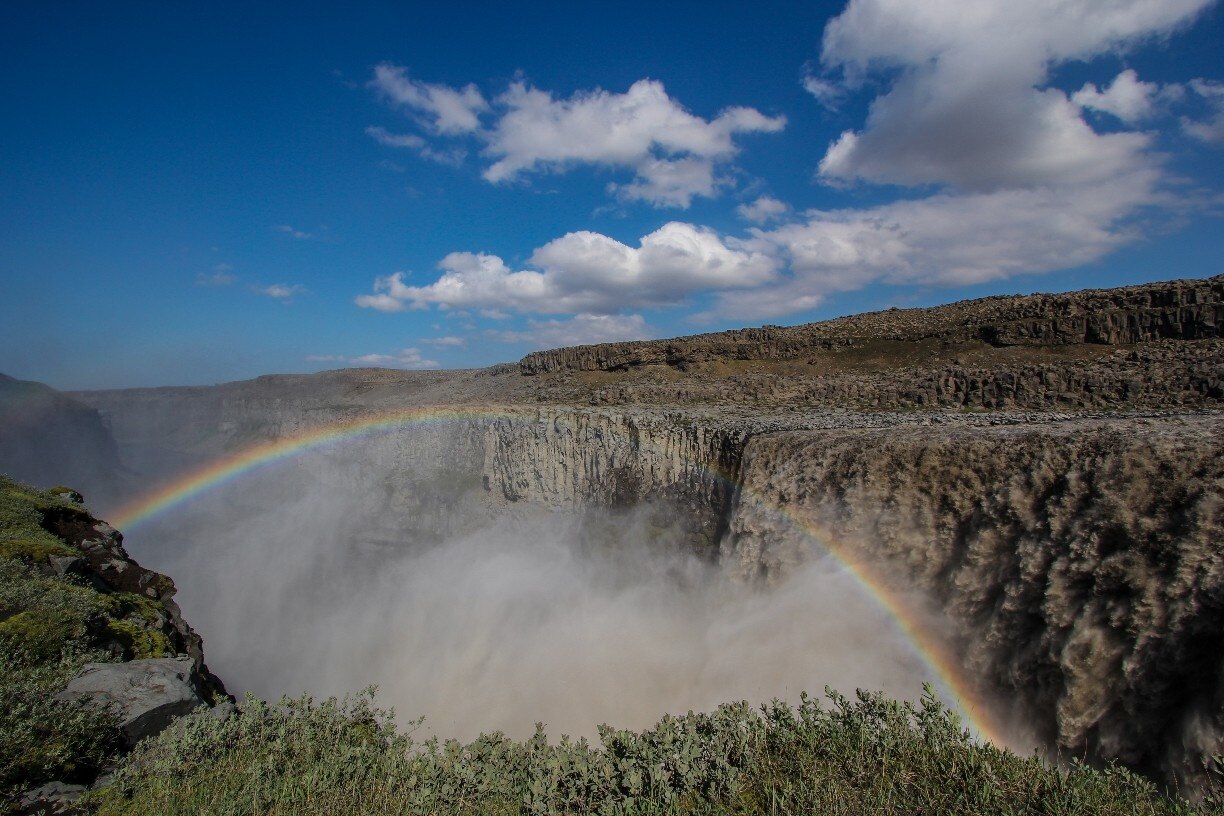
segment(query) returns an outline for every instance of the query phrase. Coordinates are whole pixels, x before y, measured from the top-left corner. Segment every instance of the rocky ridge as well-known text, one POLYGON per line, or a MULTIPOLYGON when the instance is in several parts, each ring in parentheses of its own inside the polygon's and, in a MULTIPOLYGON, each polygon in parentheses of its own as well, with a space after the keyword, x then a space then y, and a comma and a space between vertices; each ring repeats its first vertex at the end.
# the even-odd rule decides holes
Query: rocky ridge
POLYGON ((526 376, 557 371, 614 370, 653 364, 684 368, 694 363, 718 360, 778 360, 799 358, 809 353, 852 348, 863 343, 885 340, 911 342, 934 339, 951 344, 980 341, 996 346, 1052 346, 1086 344, 1123 345, 1166 339, 1192 340, 1219 337, 1224 333, 1224 275, 1202 280, 1185 280, 1103 290, 1089 290, 1057 295, 998 296, 923 309, 893 309, 793 327, 769 326, 667 340, 627 342, 557 349, 529 354, 519 364, 526 376))

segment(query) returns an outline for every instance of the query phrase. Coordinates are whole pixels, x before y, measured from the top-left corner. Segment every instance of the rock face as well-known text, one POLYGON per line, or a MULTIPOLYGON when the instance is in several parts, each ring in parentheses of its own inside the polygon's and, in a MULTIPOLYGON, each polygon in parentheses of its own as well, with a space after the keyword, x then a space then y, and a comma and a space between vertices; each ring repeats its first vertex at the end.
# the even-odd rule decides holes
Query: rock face
POLYGON ((920 586, 955 620, 968 674, 989 678, 989 686, 1020 698, 1044 737, 1067 755, 1111 756, 1160 778, 1194 781, 1207 758, 1224 749, 1224 565, 1224 418, 1211 415, 1173 419, 1103 419, 993 427, 893 428, 879 434, 850 430, 784 432, 753 437, 744 449, 740 493, 723 546, 725 556, 744 573, 768 579, 805 557, 803 539, 785 528, 796 518, 810 520, 824 542, 889 570, 898 586, 920 586))
POLYGON ((561 408, 519 413, 486 425, 484 477, 491 494, 510 502, 523 501, 553 507, 575 508, 588 506, 618 509, 652 504, 662 513, 680 519, 691 546, 713 553, 724 528, 744 433, 733 427, 703 427, 681 415, 662 412, 582 411, 561 408))
POLYGON ((39 383, 19 380, 0 374, 0 471, 18 480, 47 488, 58 483, 89 484, 105 490, 123 473, 115 442, 97 410, 39 383))
POLYGON ((56 782, 52 782, 21 794, 16 804, 15 812, 25 816, 58 816, 58 814, 80 813, 74 804, 89 790, 85 786, 56 782))
POLYGON ((112 707, 118 714, 123 735, 129 745, 134 745, 141 739, 161 732, 176 718, 208 705, 198 691, 209 682, 200 674, 199 667, 188 655, 172 658, 137 660, 124 663, 93 663, 85 665, 80 674, 70 682, 65 690, 56 695, 59 699, 72 700, 83 697, 103 706, 112 707))
POLYGON ((145 568, 130 558, 122 543, 122 534, 108 524, 93 517, 82 508, 64 508, 44 515, 42 526, 71 546, 79 549, 84 555, 49 559, 49 568, 60 575, 71 573, 105 593, 118 592, 134 593, 158 602, 165 611, 156 623, 158 629, 174 652, 187 655, 194 664, 201 691, 212 697, 226 697, 222 681, 210 673, 204 663, 201 637, 185 621, 178 605, 173 599, 177 591, 173 581, 167 576, 145 568))

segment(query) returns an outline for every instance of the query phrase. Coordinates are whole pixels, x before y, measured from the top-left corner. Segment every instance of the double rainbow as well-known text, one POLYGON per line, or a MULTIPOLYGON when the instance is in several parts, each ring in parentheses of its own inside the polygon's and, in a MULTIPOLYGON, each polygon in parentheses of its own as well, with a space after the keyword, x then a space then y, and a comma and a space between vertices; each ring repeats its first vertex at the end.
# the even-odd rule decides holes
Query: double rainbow
MULTIPOLYGON (((286 438, 256 444, 233 456, 225 457, 186 473, 134 500, 117 511, 112 522, 115 527, 129 530, 205 492, 257 470, 291 458, 308 451, 376 434, 467 421, 482 421, 524 415, 482 408, 422 408, 387 412, 326 424, 286 438)), ((769 509, 811 540, 823 547, 876 605, 884 611, 915 654, 937 679, 936 688, 961 711, 967 726, 981 738, 999 745, 1007 745, 1003 730, 947 646, 927 628, 915 609, 888 583, 877 569, 855 554, 854 548, 823 528, 801 518, 783 506, 767 505, 769 509)), ((711 476, 736 488, 735 479, 708 468, 702 470, 711 476)))

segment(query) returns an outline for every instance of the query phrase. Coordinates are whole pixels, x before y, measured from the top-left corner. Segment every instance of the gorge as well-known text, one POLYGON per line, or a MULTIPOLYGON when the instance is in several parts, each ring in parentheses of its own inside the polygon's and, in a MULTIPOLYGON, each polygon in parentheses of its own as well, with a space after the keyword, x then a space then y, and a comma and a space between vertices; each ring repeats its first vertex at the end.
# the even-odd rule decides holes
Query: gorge
MULTIPOLYGON (((175 577, 184 614, 205 637, 211 666, 232 691, 336 693, 376 681, 397 707, 449 736, 500 728, 521 733, 542 718, 552 733, 589 733, 598 721, 641 727, 666 712, 858 685, 913 699, 932 680, 982 736, 1067 757, 1117 760, 1158 780, 1193 788, 1224 749, 1224 413, 1224 276, 1101 291, 972 301, 927 310, 895 310, 822 323, 534 353, 517 363, 472 371, 413 372, 355 369, 200 387, 71 392, 75 412, 39 431, 114 440, 72 479, 143 564, 175 577)), ((21 478, 20 450, 0 464, 21 478)))

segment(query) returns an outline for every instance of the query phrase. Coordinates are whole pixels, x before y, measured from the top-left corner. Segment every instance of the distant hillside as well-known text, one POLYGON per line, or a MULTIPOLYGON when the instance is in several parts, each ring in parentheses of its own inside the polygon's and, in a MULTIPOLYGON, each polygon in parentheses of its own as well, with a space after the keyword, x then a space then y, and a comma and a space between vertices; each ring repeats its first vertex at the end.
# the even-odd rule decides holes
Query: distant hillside
POLYGON ((0 472, 19 480, 44 487, 61 483, 80 484, 100 487, 109 484, 123 473, 115 442, 98 411, 41 383, 18 380, 0 373, 0 472))
POLYGON ((933 339, 948 344, 980 341, 995 346, 1055 346, 1085 344, 1123 345, 1166 339, 1193 340, 1224 337, 1224 274, 1207 279, 1152 283, 1122 288, 1024 296, 997 296, 920 309, 892 309, 792 327, 766 326, 664 340, 623 342, 571 347, 531 353, 519 363, 524 375, 561 370, 610 370, 661 363, 682 368, 693 363, 714 360, 788 360, 808 354, 857 347, 869 341, 899 341, 910 343, 933 339))

